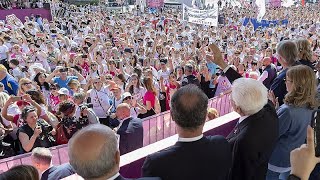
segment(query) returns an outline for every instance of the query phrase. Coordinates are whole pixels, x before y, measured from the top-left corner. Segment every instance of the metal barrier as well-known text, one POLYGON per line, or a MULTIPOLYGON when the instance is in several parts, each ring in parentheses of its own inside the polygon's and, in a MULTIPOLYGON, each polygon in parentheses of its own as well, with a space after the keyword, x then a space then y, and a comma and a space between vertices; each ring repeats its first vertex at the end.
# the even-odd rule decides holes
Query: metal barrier
MULTIPOLYGON (((170 111, 168 111, 143 119, 144 137, 144 141, 143 145, 146 146, 176 134, 176 130, 174 120, 173 122, 171 118, 170 111)), ((216 108, 219 112, 221 117, 226 114, 232 112, 232 108, 229 96, 231 94, 224 94, 224 95, 210 99, 208 103, 208 107, 216 108)), ((12 167, 17 165, 24 164, 31 164, 31 160, 30 157, 31 153, 28 153, 16 156, 15 156, 0 160, 0 173, 6 171, 12 167)), ((53 164, 58 165, 69 162, 68 151, 67 143, 66 145, 63 145, 52 147, 50 149, 53 155, 53 164)))

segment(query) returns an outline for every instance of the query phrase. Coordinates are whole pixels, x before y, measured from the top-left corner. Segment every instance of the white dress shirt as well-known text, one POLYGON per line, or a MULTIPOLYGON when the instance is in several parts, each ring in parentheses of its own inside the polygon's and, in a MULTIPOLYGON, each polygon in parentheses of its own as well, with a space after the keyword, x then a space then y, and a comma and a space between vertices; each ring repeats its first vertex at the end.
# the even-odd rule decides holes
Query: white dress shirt
POLYGON ((192 142, 200 140, 203 136, 203 134, 202 134, 199 136, 190 138, 186 138, 178 137, 178 142, 192 142))
POLYGON ((120 173, 119 172, 117 173, 113 176, 107 179, 108 180, 113 180, 117 178, 119 175, 120 177, 120 173))

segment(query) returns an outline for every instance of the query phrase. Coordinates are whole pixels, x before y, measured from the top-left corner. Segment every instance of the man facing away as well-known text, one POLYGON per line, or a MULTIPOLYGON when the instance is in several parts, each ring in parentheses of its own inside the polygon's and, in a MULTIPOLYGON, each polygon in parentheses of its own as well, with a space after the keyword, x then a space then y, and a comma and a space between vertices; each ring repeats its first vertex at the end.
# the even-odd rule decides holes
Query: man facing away
POLYGON ((201 89, 194 85, 186 85, 178 90, 173 96, 171 100, 171 117, 176 123, 177 132, 179 137, 176 144, 166 149, 148 156, 146 159, 142 168, 142 173, 144 177, 154 176, 159 177, 164 180, 202 180, 213 179, 218 180, 227 178, 229 170, 231 166, 231 150, 229 145, 225 138, 221 136, 209 136, 205 137, 202 132, 206 119, 208 103, 208 99, 201 89))
MULTIPOLYGON (((118 140, 115 132, 108 127, 100 124, 94 124, 86 127, 77 132, 69 141, 68 146, 69 147, 68 151, 69 159, 70 163, 75 170, 78 175, 87 180, 129 180, 124 178, 119 174, 120 166, 120 153, 118 147, 118 140)), ((151 178, 141 178, 138 180, 159 180, 159 178, 153 177, 151 178)))
POLYGON ((116 130, 116 133, 120 135, 120 144, 119 142, 120 155, 122 155, 135 150, 139 148, 143 147, 143 128, 141 119, 137 118, 132 118, 130 115, 130 107, 129 105, 125 103, 120 103, 122 104, 119 104, 116 110, 116 114, 117 118, 120 122, 120 124, 116 130))
POLYGON ((75 173, 74 169, 72 167, 69 163, 58 166, 53 166, 52 163, 52 155, 49 149, 41 147, 38 147, 33 149, 31 157, 32 165, 37 168, 40 173, 42 174, 41 176, 41 180, 59 180, 75 173))

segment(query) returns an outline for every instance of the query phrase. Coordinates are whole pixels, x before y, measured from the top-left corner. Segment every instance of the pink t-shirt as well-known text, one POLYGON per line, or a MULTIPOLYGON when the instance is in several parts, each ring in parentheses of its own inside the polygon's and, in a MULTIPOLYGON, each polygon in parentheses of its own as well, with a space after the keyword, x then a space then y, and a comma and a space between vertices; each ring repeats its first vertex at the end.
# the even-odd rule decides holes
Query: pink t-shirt
POLYGON ((143 99, 143 104, 146 105, 146 101, 150 101, 151 103, 151 107, 154 108, 155 100, 155 96, 153 92, 151 91, 147 91, 144 96, 143 99))

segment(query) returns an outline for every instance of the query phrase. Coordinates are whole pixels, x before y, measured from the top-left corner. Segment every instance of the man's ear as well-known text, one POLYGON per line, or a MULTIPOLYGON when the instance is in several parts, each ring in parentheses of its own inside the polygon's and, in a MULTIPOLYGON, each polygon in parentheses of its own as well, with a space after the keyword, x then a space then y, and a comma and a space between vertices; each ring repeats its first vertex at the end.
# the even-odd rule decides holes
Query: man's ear
POLYGON ((120 151, 118 150, 115 155, 115 158, 116 164, 120 164, 120 151))

